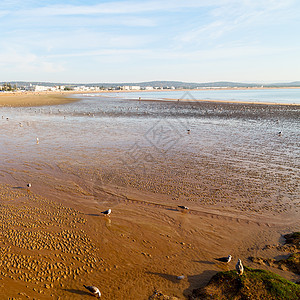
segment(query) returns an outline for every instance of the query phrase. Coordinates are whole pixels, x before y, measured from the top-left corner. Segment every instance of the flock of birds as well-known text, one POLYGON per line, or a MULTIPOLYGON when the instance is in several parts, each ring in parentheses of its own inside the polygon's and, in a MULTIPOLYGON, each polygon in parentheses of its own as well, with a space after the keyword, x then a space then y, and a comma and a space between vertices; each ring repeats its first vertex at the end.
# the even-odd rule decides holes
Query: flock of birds
MULTIPOLYGON (((99 298, 101 297, 101 293, 99 289, 97 287, 93 286, 89 286, 83 285, 86 289, 96 297, 99 298)), ((238 275, 242 275, 244 271, 244 268, 242 264, 241 259, 238 259, 238 261, 235 267, 238 274, 238 275)), ((226 257, 216 258, 216 260, 217 260, 224 263, 228 263, 232 260, 232 256, 230 255, 229 255, 226 257)), ((106 210, 101 212, 101 213, 106 216, 108 216, 111 214, 112 210, 110 209, 106 210)), ((180 205, 177 207, 183 210, 189 210, 189 207, 181 205, 180 205)), ((183 275, 179 276, 178 275, 177 279, 180 280, 184 279, 186 277, 183 275)), ((28 182, 27 187, 29 190, 32 186, 32 184, 28 182)))
MULTIPOLYGON (((96 297, 99 298, 101 297, 101 293, 99 289, 95 286, 89 286, 83 285, 88 291, 96 297)), ((238 274, 239 275, 241 276, 243 274, 244 270, 243 263, 242 265, 241 259, 238 259, 238 261, 235 267, 238 274)), ((226 263, 228 264, 232 259, 232 256, 230 255, 229 255, 226 257, 217 258, 215 259, 221 262, 226 263)), ((110 209, 106 210, 101 212, 101 213, 106 216, 108 216, 111 214, 112 210, 110 209)), ((185 210, 189 210, 189 207, 181 205, 179 205, 178 208, 185 210)), ((183 275, 179 276, 178 275, 177 279, 180 280, 184 279, 186 277, 183 275)), ((32 186, 32 185, 33 184, 29 183, 26 185, 29 190, 32 186)))
MULTIPOLYGON (((88 291, 96 297, 99 298, 101 297, 101 293, 99 289, 95 286, 89 286, 83 285, 88 291)), ((237 274, 241 276, 244 272, 244 268, 241 259, 238 259, 238 260, 235 267, 237 274)), ((226 257, 217 258, 216 260, 228 264, 232 259, 232 257, 233 256, 229 255, 226 257)), ((109 217, 112 211, 113 210, 110 209, 100 212, 104 215, 109 217)), ((183 210, 189 210, 189 207, 181 205, 177 207, 183 210)), ((186 276, 182 275, 177 277, 178 280, 181 280, 185 278, 185 277, 186 276)), ((26 188, 30 189, 32 185, 30 184, 32 183, 28 183, 26 188)), ((282 136, 282 132, 281 131, 277 133, 278 136, 282 136)), ((39 139, 37 136, 36 140, 36 144, 39 144, 39 139)), ((187 128, 187 133, 190 134, 192 130, 188 129, 187 128)), ((20 127, 23 127, 22 123, 19 123, 20 127)), ((7 122, 10 118, 6 118, 7 122)), ((4 119, 4 116, 2 116, 2 119, 4 119)))

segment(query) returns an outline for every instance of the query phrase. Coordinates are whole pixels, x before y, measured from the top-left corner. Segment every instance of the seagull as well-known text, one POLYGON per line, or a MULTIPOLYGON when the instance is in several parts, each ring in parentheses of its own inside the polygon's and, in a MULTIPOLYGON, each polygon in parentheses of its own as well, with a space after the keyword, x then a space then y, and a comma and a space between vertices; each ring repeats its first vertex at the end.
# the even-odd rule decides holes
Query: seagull
POLYGON ((181 205, 177 206, 182 209, 188 210, 189 208, 189 207, 181 205))
POLYGON ((226 257, 217 258, 215 259, 221 262, 228 263, 231 261, 232 257, 233 256, 229 255, 226 257))
POLYGON ((95 297, 99 298, 101 297, 101 293, 97 287, 93 286, 89 286, 83 285, 86 289, 90 291, 95 297))
POLYGON ((103 213, 101 214, 108 215, 108 217, 111 213, 111 209, 109 209, 100 213, 103 213))
POLYGON ((282 136, 282 132, 280 132, 282 131, 278 132, 278 136, 282 136))
POLYGON ((238 261, 236 265, 236 268, 238 275, 242 275, 244 271, 243 265, 242 264, 241 259, 238 259, 238 261))
POLYGON ((32 186, 31 183, 28 183, 27 186, 29 188, 32 186))
POLYGON ((188 128, 187 133, 190 134, 190 129, 189 130, 188 128))
POLYGON ((36 140, 36 144, 39 144, 39 138, 37 136, 36 140))

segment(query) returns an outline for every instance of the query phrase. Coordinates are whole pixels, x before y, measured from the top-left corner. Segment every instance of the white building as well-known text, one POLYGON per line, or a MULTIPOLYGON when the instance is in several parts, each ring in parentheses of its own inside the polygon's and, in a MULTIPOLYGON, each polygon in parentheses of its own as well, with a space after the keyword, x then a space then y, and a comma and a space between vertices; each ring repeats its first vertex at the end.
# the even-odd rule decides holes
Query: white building
POLYGON ((141 90, 141 87, 139 86, 123 86, 119 88, 122 90, 141 90))
POLYGON ((131 85, 130 90, 139 90, 142 88, 139 86, 132 86, 131 85))
POLYGON ((43 86, 36 85, 34 89, 35 92, 42 92, 51 90, 51 87, 43 86))

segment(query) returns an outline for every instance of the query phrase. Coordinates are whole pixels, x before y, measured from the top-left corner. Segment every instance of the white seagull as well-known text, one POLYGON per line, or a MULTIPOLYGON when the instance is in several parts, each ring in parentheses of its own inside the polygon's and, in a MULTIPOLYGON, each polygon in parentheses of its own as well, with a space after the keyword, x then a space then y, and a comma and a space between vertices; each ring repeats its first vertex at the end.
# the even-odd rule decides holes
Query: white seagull
POLYGON ((231 261, 232 257, 233 256, 229 255, 226 257, 217 258, 215 259, 221 262, 228 263, 231 261))
POLYGON ((86 289, 92 293, 95 297, 99 298, 101 297, 101 293, 97 287, 93 286, 89 286, 83 285, 86 289))
POLYGON ((236 270, 238 274, 238 275, 242 275, 244 271, 244 268, 242 264, 241 259, 238 259, 238 261, 236 265, 236 270))
POLYGON ((31 183, 28 183, 27 186, 29 188, 32 186, 31 183))
POLYGON ((101 214, 108 215, 108 217, 111 213, 111 209, 109 209, 100 213, 103 213, 101 214))

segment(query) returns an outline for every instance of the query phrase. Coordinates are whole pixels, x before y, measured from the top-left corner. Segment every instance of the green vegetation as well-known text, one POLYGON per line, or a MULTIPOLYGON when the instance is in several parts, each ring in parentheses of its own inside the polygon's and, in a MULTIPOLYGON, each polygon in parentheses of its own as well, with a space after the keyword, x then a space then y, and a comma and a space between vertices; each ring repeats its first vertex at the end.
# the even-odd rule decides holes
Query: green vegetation
POLYGON ((245 267, 244 275, 240 276, 235 271, 219 272, 213 277, 205 288, 198 289, 193 291, 192 299, 216 299, 221 300, 225 299, 240 300, 248 299, 252 300, 256 299, 281 300, 296 300, 300 299, 300 286, 283 278, 278 275, 268 271, 245 267))
POLYGON ((16 84, 12 86, 10 83, 4 83, 2 87, 0 87, 0 90, 3 91, 13 91, 17 90, 17 88, 16 84))
POLYGON ((64 87, 64 90, 67 91, 72 91, 74 89, 72 87, 68 86, 64 87))

